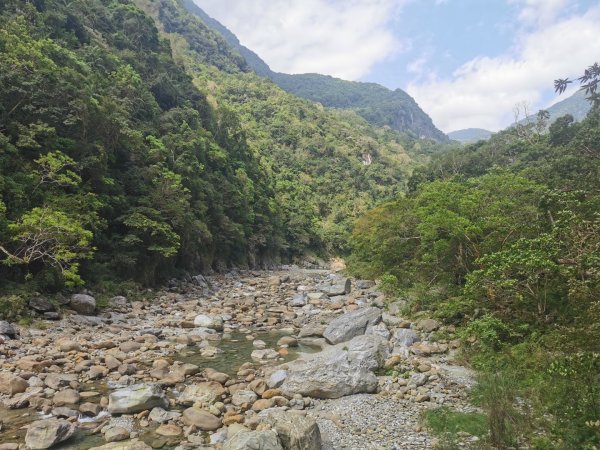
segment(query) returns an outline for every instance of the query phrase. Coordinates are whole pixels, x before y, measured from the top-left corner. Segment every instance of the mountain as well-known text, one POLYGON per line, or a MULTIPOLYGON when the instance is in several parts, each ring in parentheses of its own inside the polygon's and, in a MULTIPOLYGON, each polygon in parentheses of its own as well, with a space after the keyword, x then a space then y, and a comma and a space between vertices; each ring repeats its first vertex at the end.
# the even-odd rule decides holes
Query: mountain
POLYGON ((393 91, 376 83, 353 82, 318 74, 287 74, 274 72, 257 54, 242 45, 234 34, 219 22, 209 16, 192 0, 184 0, 184 4, 188 10, 200 18, 205 24, 219 33, 245 59, 248 64, 258 75, 268 77, 286 91, 306 99, 320 103, 327 107, 351 109, 370 123, 379 126, 388 126, 398 131, 409 132, 419 138, 425 138, 443 142, 448 140, 447 136, 434 125, 430 117, 422 110, 411 96, 399 89, 393 91))
POLYGON ((448 137, 453 140, 463 143, 467 143, 476 142, 480 140, 488 140, 492 136, 493 132, 484 129, 476 128, 469 128, 465 129, 458 130, 448 133, 448 137))
MULTIPOLYGON (((580 122, 586 117, 591 108, 590 102, 586 98, 586 94, 582 91, 578 91, 569 97, 556 103, 545 110, 551 115, 547 121, 548 126, 558 118, 568 114, 572 115, 576 122, 580 122)), ((533 114, 519 121, 520 124, 532 123, 536 123, 537 119, 537 114, 533 114)))
POLYGON ((0 0, 0 223, 0 289, 15 285, 44 293, 87 283, 100 288, 133 281, 151 286, 170 277, 230 267, 262 267, 308 255, 345 254, 349 235, 356 218, 380 201, 388 200, 403 191, 413 168, 424 160, 433 143, 392 129, 373 126, 352 110, 328 108, 284 91, 269 79, 256 74, 237 50, 199 18, 188 12, 179 0, 91 0, 84 2, 0 0))

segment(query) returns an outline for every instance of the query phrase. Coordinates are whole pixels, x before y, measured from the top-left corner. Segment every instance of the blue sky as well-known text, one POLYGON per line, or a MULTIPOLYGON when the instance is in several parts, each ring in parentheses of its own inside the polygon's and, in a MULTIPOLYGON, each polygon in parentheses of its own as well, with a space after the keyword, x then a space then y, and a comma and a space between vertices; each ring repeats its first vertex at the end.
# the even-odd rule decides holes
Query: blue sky
POLYGON ((318 72, 352 80, 377 82, 392 89, 401 88, 410 93, 441 129, 447 132, 460 128, 479 127, 496 131, 514 122, 515 108, 535 112, 557 100, 551 88, 553 79, 563 76, 576 76, 588 65, 600 59, 600 1, 586 0, 194 0, 208 13, 223 23, 239 37, 242 43, 255 51, 275 70, 288 73, 318 72))

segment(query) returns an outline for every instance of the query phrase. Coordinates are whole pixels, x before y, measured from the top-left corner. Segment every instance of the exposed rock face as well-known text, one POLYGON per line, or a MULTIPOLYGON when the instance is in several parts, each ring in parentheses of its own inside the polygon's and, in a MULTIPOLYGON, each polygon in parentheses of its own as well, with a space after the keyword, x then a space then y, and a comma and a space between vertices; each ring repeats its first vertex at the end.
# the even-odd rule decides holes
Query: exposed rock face
POLYGON ((96 308, 96 302, 95 298, 89 295, 83 294, 73 294, 70 300, 69 307, 75 311, 80 314, 89 315, 93 315, 96 308))
POLYGON ((28 428, 25 439, 25 443, 28 450, 43 450, 51 447, 70 438, 76 432, 76 425, 65 420, 51 419, 47 419, 31 423, 28 428))
POLYGON ((27 388, 29 386, 26 380, 18 376, 11 373, 4 372, 0 372, 0 393, 12 395, 24 392, 27 388))
POLYGON ((268 421, 277 433, 282 446, 286 450, 318 450, 322 449, 320 430, 314 418, 297 414, 282 412, 277 412, 269 416, 268 421))
POLYGON ((333 320, 328 326, 323 334, 329 343, 334 344, 348 341, 354 337, 364 334, 368 326, 376 325, 380 322, 382 313, 380 309, 375 307, 368 307, 359 309, 342 315, 333 320))
POLYGON ((276 432, 271 430, 261 431, 247 431, 243 430, 234 434, 225 442, 222 448, 224 450, 284 450, 284 449, 279 440, 276 432))
POLYGON ((126 414, 139 412, 157 407, 167 408, 169 404, 168 400, 159 385, 149 384, 139 384, 114 391, 109 396, 108 411, 112 414, 126 414))
POLYGON ((365 335, 356 337, 349 342, 330 347, 318 353, 306 355, 288 364, 288 375, 281 387, 282 392, 288 395, 299 394, 316 398, 335 398, 358 393, 371 393, 377 391, 378 379, 371 371, 383 366, 389 352, 386 341, 378 335, 365 335))

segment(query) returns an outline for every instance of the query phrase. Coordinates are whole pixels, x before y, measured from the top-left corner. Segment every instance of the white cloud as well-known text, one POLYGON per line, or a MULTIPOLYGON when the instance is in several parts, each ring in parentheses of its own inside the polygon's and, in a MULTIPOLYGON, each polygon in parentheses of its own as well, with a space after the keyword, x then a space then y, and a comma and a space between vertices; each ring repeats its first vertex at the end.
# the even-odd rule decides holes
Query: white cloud
POLYGON ((546 25, 552 23, 556 18, 565 13, 565 12, 570 0, 511 0, 511 3, 514 3, 522 5, 521 11, 518 17, 520 21, 527 25, 546 25))
MULTIPOLYGON (((447 79, 435 77, 425 81, 416 80, 408 86, 408 91, 441 129, 448 131, 471 127, 487 128, 494 131, 504 128, 512 122, 512 112, 515 105, 524 101, 533 106, 531 111, 547 105, 542 96, 553 84, 554 79, 566 76, 577 76, 589 65, 595 62, 600 54, 600 7, 594 7, 581 16, 561 19, 553 8, 549 6, 545 13, 556 21, 552 24, 525 32, 519 38, 520 43, 510 53, 497 57, 479 57, 465 63, 447 79)), ((528 18, 528 9, 540 4, 559 6, 560 0, 527 0, 521 15, 523 21, 528 18)))
POLYGON ((346 79, 355 80, 368 73, 372 66, 399 51, 402 46, 387 26, 397 11, 407 0, 301 0, 196 0, 199 6, 234 32, 243 44, 259 54, 274 70, 287 73, 300 73, 315 72, 328 74, 346 79))

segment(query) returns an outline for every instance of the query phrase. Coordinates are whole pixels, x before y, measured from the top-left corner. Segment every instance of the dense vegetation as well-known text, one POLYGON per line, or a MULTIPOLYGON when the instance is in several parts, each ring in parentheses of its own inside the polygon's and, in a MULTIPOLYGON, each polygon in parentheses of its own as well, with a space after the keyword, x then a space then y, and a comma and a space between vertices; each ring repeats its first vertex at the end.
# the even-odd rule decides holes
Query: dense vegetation
POLYGON ((600 111, 596 109, 581 123, 576 123, 570 115, 557 119, 544 134, 546 116, 541 114, 537 123, 518 125, 495 135, 489 140, 438 155, 411 178, 409 193, 374 209, 358 221, 352 239, 351 267, 356 275, 381 278, 387 291, 404 302, 407 313, 426 310, 458 328, 458 334, 466 339, 465 355, 482 374, 477 395, 488 415, 490 434, 487 441, 497 448, 592 449, 600 445, 600 181, 600 111))
POLYGON ((269 78, 286 91, 306 99, 320 103, 327 107, 351 109, 370 123, 379 127, 388 126, 395 130, 410 134, 418 138, 422 137, 443 142, 448 140, 447 136, 435 127, 431 119, 406 92, 399 89, 393 91, 374 83, 353 82, 318 74, 287 74, 274 72, 259 56, 242 45, 234 34, 221 24, 209 16, 191 0, 184 0, 185 7, 191 12, 199 17, 210 27, 216 31, 235 49, 245 58, 249 66, 259 75, 269 78))
POLYGON ((353 220, 380 201, 404 190, 414 156, 427 150, 429 144, 387 129, 376 129, 352 112, 332 111, 290 95, 248 70, 246 61, 219 36, 177 2, 79 1, 69 3, 47 0, 26 3, 15 0, 0 0, 0 36, 0 278, 4 288, 24 284, 41 291, 54 291, 88 281, 97 285, 124 279, 152 285, 174 275, 229 266, 258 266, 304 254, 345 251, 353 220))

